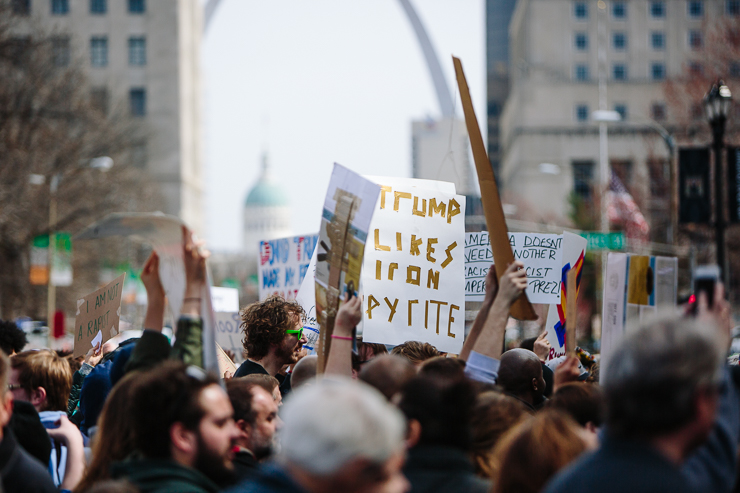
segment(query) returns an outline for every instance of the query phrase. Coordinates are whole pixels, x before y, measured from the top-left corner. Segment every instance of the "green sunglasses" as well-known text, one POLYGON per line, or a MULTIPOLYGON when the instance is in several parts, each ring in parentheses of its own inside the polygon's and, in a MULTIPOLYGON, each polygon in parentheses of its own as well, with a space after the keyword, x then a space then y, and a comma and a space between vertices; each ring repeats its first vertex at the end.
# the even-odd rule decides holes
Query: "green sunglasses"
POLYGON ((298 329, 290 329, 286 330, 286 333, 289 334, 296 334, 297 339, 301 339, 304 328, 302 327, 298 329))

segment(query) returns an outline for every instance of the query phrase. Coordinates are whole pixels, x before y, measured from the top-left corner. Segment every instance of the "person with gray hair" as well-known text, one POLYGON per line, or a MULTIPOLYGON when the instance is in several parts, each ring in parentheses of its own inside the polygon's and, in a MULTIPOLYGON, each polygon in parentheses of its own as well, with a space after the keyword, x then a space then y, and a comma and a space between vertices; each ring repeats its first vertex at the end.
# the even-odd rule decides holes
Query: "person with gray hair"
POLYGON ((280 447, 273 464, 267 465, 254 480, 239 485, 230 491, 247 493, 294 492, 330 493, 334 492, 357 493, 404 493, 410 487, 401 470, 405 457, 405 421, 403 415, 376 390, 364 384, 342 377, 326 377, 314 384, 296 389, 280 411, 284 424, 280 434, 280 447))
POLYGON ((579 460, 555 478, 545 492, 550 493, 571 492, 583 487, 602 492, 678 492, 713 491, 705 484, 693 482, 681 469, 682 463, 713 434, 723 375, 723 361, 727 350, 725 338, 714 323, 688 318, 669 318, 655 321, 638 328, 624 339, 611 356, 602 374, 607 408, 606 430, 601 449, 579 460))

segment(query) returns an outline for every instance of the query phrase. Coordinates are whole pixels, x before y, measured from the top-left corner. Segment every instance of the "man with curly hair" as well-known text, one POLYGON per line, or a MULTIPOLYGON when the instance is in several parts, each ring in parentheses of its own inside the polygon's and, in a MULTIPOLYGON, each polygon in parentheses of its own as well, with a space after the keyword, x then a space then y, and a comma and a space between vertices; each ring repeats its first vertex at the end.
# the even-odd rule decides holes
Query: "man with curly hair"
POLYGON ((303 332, 303 323, 305 312, 299 304, 293 301, 288 301, 278 296, 273 296, 261 302, 254 303, 243 310, 241 314, 242 323, 241 327, 244 333, 243 345, 247 354, 247 359, 236 372, 235 377, 241 377, 256 373, 268 374, 280 380, 280 389, 284 396, 290 389, 290 379, 279 373, 284 366, 294 364, 300 359, 303 345, 307 340, 303 332))

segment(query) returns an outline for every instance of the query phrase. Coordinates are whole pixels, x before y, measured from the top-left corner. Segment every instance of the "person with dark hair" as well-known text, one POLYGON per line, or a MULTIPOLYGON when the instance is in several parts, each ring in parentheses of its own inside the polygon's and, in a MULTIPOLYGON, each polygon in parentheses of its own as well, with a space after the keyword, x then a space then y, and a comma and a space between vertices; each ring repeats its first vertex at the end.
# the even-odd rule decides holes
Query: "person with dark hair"
POLYGON ((401 394, 399 407, 408 420, 408 435, 407 442, 410 447, 404 473, 411 484, 413 492, 430 492, 434 491, 483 493, 489 491, 490 482, 476 476, 474 468, 468 455, 472 450, 471 420, 476 397, 473 383, 464 378, 454 379, 438 379, 432 376, 420 375, 407 383, 401 394))
POLYGON ((234 457, 234 466, 237 480, 241 481, 256 475, 258 462, 270 456, 273 451, 275 436, 281 422, 278 416, 278 406, 270 393, 257 383, 245 377, 229 379, 226 383, 226 389, 234 411, 234 420, 238 429, 238 436, 235 441, 235 445, 239 448, 234 457))
POLYGON ((279 373, 284 366, 297 363, 301 356, 301 350, 307 339, 303 333, 303 321, 305 313, 302 307, 294 301, 287 301, 278 296, 273 296, 264 301, 255 303, 242 310, 241 315, 242 322, 241 327, 244 332, 243 345, 247 353, 247 359, 237 370, 234 377, 241 377, 255 373, 268 374, 278 379, 283 397, 290 391, 290 379, 279 373))
POLYGON ((521 401, 529 408, 534 411, 542 408, 546 400, 544 393, 546 384, 543 377, 542 365, 538 357, 531 351, 519 348, 515 348, 503 353, 498 372, 497 383, 505 393, 521 401))
POLYGON ((386 354, 375 358, 364 366, 360 372, 358 379, 373 387, 382 393, 388 400, 392 400, 395 395, 412 379, 416 376, 416 370, 413 364, 407 359, 397 355, 391 354, 386 354))
POLYGON ((143 491, 151 493, 181 491, 197 493, 214 492, 229 482, 233 474, 233 442, 238 437, 233 418, 233 410, 227 394, 219 384, 217 378, 194 366, 188 366, 178 361, 167 361, 139 376, 131 397, 134 446, 140 457, 117 463, 112 468, 113 479, 125 478, 143 491))
POLYGON ((16 325, 13 321, 8 320, 6 321, 0 320, 0 348, 9 356, 19 353, 23 350, 27 343, 27 338, 25 332, 16 325))
POLYGON ((401 356, 409 360, 413 364, 418 367, 424 361, 435 357, 440 356, 440 352, 432 345, 428 343, 424 343, 417 341, 407 341, 402 344, 396 346, 391 350, 391 354, 401 356))

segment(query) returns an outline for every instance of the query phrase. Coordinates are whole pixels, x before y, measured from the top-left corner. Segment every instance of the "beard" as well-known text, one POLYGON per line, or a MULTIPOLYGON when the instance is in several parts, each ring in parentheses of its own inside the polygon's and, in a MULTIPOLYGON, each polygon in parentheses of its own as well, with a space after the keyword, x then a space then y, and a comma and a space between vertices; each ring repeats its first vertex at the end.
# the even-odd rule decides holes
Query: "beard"
POLYGON ((198 443, 198 449, 194 464, 194 468, 203 474, 222 488, 233 484, 236 477, 232 461, 225 456, 221 455, 209 448, 200 435, 199 433, 197 437, 198 443))

